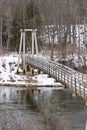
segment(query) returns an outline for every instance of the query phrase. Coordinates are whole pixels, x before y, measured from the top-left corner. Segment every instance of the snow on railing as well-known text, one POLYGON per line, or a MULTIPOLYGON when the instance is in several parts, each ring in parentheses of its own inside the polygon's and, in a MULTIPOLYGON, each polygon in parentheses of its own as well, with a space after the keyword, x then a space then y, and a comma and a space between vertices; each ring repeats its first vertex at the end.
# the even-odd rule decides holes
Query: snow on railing
POLYGON ((60 81, 61 82, 67 87, 68 87, 76 93, 74 94, 77 94, 84 98, 85 99, 87 99, 87 75, 83 74, 72 69, 68 67, 56 62, 49 59, 47 59, 44 57, 45 58, 38 56, 34 56, 31 55, 27 56, 27 62, 33 66, 34 66, 44 71, 53 77, 57 79, 56 80, 60 81))

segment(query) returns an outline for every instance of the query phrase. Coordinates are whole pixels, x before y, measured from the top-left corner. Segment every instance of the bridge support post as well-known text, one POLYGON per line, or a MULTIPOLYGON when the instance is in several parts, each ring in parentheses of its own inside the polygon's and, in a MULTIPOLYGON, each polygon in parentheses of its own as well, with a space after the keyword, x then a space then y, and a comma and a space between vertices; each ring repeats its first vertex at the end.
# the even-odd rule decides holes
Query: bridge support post
POLYGON ((79 94, 81 97, 81 83, 79 83, 79 94))
POLYGON ((18 61, 17 74, 19 70, 20 61, 21 57, 22 59, 23 61, 23 71, 25 74, 27 70, 26 70, 25 57, 25 31, 23 29, 21 32, 20 42, 19 53, 18 61), (22 44, 23 46, 23 55, 22 54, 21 55, 22 48, 22 44), (22 57, 23 56, 23 57, 23 59, 22 57))
POLYGON ((36 71, 34 67, 31 67, 30 70, 30 74, 33 75, 40 74, 41 72, 40 68, 39 70, 38 68, 36 71))
POLYGON ((75 91, 74 89, 75 95, 77 95, 77 91, 76 84, 76 77, 75 80, 75 91))
POLYGON ((30 70, 30 74, 33 75, 34 75, 34 69, 31 65, 30 70))
POLYGON ((71 89, 73 92, 73 75, 71 75, 71 89))
POLYGON ((84 87, 84 91, 83 96, 84 94, 84 100, 86 98, 85 93, 85 85, 84 87))
POLYGON ((36 29, 32 29, 32 54, 33 56, 36 50, 36 54, 38 54, 38 49, 37 40, 36 33, 36 29), (34 49, 35 49, 35 50, 34 51, 34 49))
POLYGON ((21 33, 20 41, 19 52, 18 62, 17 73, 19 72, 20 59, 22 58, 23 64, 23 72, 26 73, 27 73, 27 70, 25 60, 25 32, 32 32, 32 51, 31 52, 33 56, 35 51, 37 52, 34 54, 38 54, 38 49, 37 40, 36 33, 37 29, 20 29, 21 33), (23 48, 23 55, 22 55, 21 51, 22 53, 22 46, 23 48), (24 57, 21 57, 22 56, 24 57))
POLYGON ((85 130, 87 130, 87 122, 86 120, 86 125, 85 130))
POLYGON ((40 68, 39 70, 38 68, 38 74, 42 73, 41 72, 40 68))
POLYGON ((25 74, 27 71, 25 61, 25 32, 23 32, 23 70, 25 74))

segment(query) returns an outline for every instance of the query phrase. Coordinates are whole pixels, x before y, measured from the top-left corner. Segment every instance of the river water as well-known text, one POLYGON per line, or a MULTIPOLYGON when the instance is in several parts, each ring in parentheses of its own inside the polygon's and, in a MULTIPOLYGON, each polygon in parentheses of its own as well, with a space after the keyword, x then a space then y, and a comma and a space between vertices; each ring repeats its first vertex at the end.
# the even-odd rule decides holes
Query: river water
POLYGON ((87 107, 85 106, 85 102, 80 98, 72 95, 72 93, 68 90, 61 89, 61 90, 54 88, 53 89, 49 88, 38 88, 42 91, 38 92, 38 91, 33 92, 30 90, 25 88, 11 87, 6 87, 2 86, 4 87, 0 87, 0 130, 85 130, 85 126, 87 118, 87 107))

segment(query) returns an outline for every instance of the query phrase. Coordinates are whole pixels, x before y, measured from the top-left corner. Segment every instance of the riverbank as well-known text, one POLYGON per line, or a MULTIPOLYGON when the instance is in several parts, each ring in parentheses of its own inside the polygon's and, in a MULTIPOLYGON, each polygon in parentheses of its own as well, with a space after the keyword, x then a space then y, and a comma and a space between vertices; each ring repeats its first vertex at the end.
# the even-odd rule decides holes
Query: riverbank
MULTIPOLYGON (((54 78, 49 78, 47 74, 41 74, 33 76, 26 75, 20 74, 22 73, 18 74, 16 72, 17 70, 18 56, 17 54, 11 54, 9 55, 1 56, 0 59, 0 86, 9 86, 24 87, 45 87, 43 86, 47 87, 51 86, 52 87, 63 87, 63 85, 61 83, 57 82, 56 82, 54 78)), ((20 72, 22 72, 21 68, 20 67, 20 72)))

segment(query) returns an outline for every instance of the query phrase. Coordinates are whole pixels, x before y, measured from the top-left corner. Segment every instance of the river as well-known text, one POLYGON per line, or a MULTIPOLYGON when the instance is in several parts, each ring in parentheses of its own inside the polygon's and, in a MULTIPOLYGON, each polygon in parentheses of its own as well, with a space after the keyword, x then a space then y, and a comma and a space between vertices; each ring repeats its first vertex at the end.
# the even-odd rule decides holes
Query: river
POLYGON ((30 89, 15 87, 6 87, 2 86, 4 87, 0 87, 0 130, 85 130, 85 125, 87 118, 87 107, 85 106, 85 102, 79 97, 73 96, 72 94, 69 90, 63 89, 60 90, 55 88, 51 89, 52 88, 38 88, 41 90, 40 92, 36 91, 33 94, 30 89))

